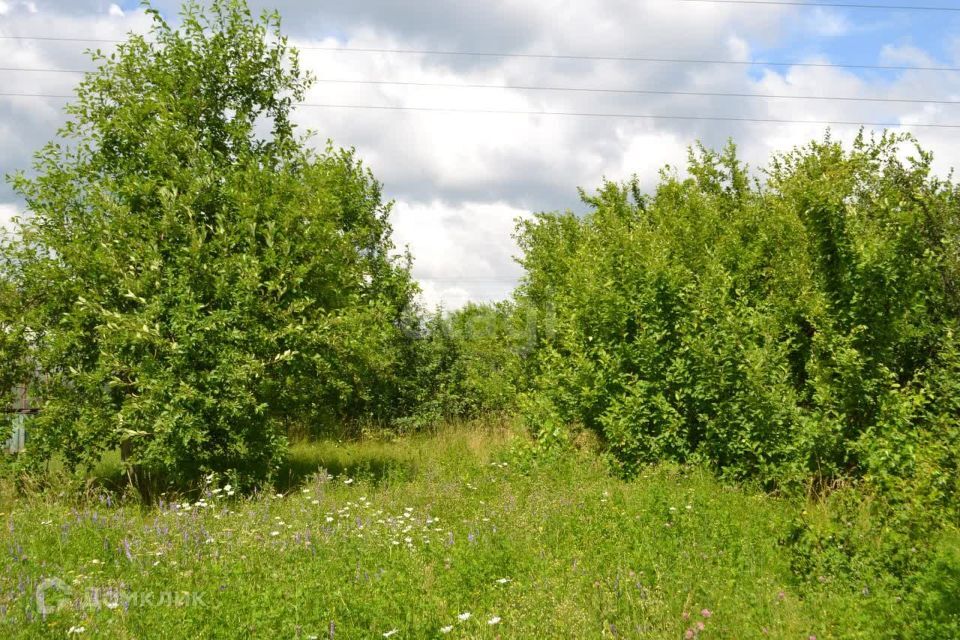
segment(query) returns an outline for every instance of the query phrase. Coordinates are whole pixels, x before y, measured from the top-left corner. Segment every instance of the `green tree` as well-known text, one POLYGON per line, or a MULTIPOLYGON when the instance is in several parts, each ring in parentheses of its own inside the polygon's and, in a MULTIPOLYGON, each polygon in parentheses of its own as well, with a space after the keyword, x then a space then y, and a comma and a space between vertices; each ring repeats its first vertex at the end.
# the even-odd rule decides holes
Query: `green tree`
POLYGON ((43 406, 30 434, 30 453, 40 459, 60 451, 70 465, 91 464, 106 450, 122 447, 128 467, 142 487, 165 483, 189 483, 207 471, 231 474, 249 484, 266 479, 284 452, 286 431, 297 424, 316 429, 340 420, 378 417, 390 411, 404 339, 400 323, 415 293, 407 259, 394 257, 388 213, 379 185, 349 151, 312 152, 292 122, 292 111, 311 83, 272 13, 255 18, 241 0, 215 0, 205 11, 193 2, 185 5, 179 27, 173 28, 155 11, 149 37, 133 35, 112 53, 92 52, 98 67, 79 84, 60 138, 37 153, 34 174, 11 177, 29 209, 14 239, 3 244, 3 284, 16 292, 5 297, 7 335, 23 336, 24 354, 1 366, 30 369, 33 394, 43 406))
POLYGON ((957 187, 932 175, 930 155, 920 150, 907 159, 899 152, 912 139, 889 135, 874 139, 857 138, 850 150, 829 139, 773 158, 764 181, 751 181, 732 144, 720 153, 699 147, 690 153, 687 178, 665 171, 653 195, 641 195, 636 183, 604 185, 595 196, 583 197, 592 210, 582 219, 570 214, 545 213, 521 225, 518 233, 526 274, 517 299, 556 318, 555 330, 540 341, 532 367, 532 385, 562 423, 578 423, 599 431, 626 472, 654 459, 705 460, 729 475, 757 477, 779 486, 812 478, 865 477, 894 487, 909 478, 910 491, 924 491, 924 505, 959 505, 956 429, 946 426, 960 418, 952 389, 957 364, 959 203, 957 187))

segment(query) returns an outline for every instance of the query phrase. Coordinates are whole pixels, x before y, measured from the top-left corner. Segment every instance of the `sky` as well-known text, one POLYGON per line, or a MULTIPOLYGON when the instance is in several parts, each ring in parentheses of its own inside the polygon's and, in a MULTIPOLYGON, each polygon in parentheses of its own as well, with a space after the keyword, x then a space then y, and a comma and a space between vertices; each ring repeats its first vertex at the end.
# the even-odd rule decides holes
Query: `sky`
MULTIPOLYGON (((960 164, 960 128, 910 128, 921 123, 960 124, 960 72, 850 68, 830 65, 960 67, 960 11, 874 9, 661 0, 488 0, 484 2, 436 0, 255 1, 250 6, 280 10, 285 32, 301 50, 302 63, 319 78, 306 103, 500 111, 532 111, 682 116, 677 119, 506 114, 300 107, 295 117, 300 127, 318 132, 314 143, 354 147, 393 199, 394 242, 411 250, 425 305, 454 309, 467 302, 506 299, 521 273, 512 234, 516 220, 540 211, 583 210, 577 188, 593 191, 606 179, 625 180, 636 174, 644 191, 653 189, 665 164, 682 171, 688 147, 697 140, 716 148, 732 137, 750 166, 761 169, 773 154, 824 136, 825 124, 694 120, 691 116, 794 120, 895 123, 934 152, 938 173, 960 164), (333 80, 677 92, 740 93, 827 97, 823 100, 369 84, 333 80), (316 47, 523 54, 510 56, 332 51, 316 47), (666 63, 586 59, 581 57, 643 58, 734 61, 747 64, 666 63), (843 101, 836 97, 954 101, 959 104, 843 101), (529 54, 580 57, 549 58, 529 54)), ((0 0, 0 35, 114 39, 149 28, 149 20, 138 3, 91 0, 0 0)), ((30 167, 32 154, 64 123, 63 100, 0 96, 0 174, 30 167)), ((80 42, 0 38, 0 66, 8 68, 91 69, 85 48, 96 45, 80 42)), ((1 93, 69 93, 79 78, 76 74, 0 70, 1 93)), ((0 185, 0 224, 23 212, 24 204, 6 184, 0 185)), ((174 23, 180 3, 158 0, 153 5, 174 23)), ((896 0, 898 5, 958 7, 944 0, 896 0)), ((849 141, 857 125, 833 125, 832 136, 849 141)), ((893 0, 863 0, 873 4, 894 4, 893 0)))

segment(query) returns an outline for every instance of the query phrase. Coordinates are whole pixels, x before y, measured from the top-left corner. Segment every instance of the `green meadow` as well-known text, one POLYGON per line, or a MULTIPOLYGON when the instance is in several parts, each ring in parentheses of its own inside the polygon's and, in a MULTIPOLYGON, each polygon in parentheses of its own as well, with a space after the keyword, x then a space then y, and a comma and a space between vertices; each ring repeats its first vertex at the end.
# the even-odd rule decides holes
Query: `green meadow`
MULTIPOLYGON (((80 496, 49 489, 15 499, 8 482, 2 501, 0 600, 3 638, 442 638, 874 638, 905 634, 922 622, 912 617, 920 609, 935 618, 950 598, 956 608, 956 582, 928 594, 927 610, 901 601, 898 592, 876 575, 797 575, 786 536, 801 513, 830 509, 825 503, 782 498, 718 481, 711 473, 695 467, 651 466, 629 482, 615 478, 589 438, 548 459, 530 456, 527 436, 507 424, 471 424, 406 438, 293 445, 282 490, 242 498, 213 478, 196 496, 164 496, 154 507, 106 490, 111 464, 102 465, 80 496)), ((942 554, 959 554, 957 538, 942 543, 942 554)), ((866 525, 858 535, 877 535, 866 525)))

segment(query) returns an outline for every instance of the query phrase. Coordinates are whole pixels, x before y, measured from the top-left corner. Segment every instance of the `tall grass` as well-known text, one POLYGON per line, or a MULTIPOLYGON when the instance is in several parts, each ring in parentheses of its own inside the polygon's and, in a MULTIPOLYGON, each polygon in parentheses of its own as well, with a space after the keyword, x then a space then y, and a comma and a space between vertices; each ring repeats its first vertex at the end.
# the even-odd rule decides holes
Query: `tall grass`
MULTIPOLYGON (((794 574, 785 535, 802 511, 818 507, 721 483, 706 470, 668 465, 651 467, 629 482, 615 478, 588 445, 545 459, 529 456, 525 437, 510 429, 473 424, 410 438, 298 444, 292 448, 282 490, 243 498, 214 479, 200 498, 165 496, 157 506, 146 506, 95 487, 85 499, 58 497, 55 487, 2 503, 0 536, 0 637, 194 638, 496 638, 902 638, 926 608, 900 598, 897 588, 870 576, 825 575, 811 581, 794 574), (44 615, 37 601, 38 586, 45 588, 44 615)), ((944 548, 944 562, 929 574, 931 603, 950 611, 950 555, 959 549, 955 540, 944 548)))

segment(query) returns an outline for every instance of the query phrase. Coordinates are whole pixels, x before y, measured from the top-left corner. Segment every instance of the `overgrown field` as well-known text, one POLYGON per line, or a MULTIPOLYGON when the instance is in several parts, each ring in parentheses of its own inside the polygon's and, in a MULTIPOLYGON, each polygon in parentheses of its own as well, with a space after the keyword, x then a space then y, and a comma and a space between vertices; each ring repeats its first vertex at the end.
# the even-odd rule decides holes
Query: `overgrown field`
MULTIPOLYGON (((587 444, 549 458, 528 456, 526 437, 509 427, 468 426, 391 442, 373 440, 293 447, 287 492, 241 498, 214 480, 203 496, 165 500, 151 508, 95 488, 83 499, 59 495, 56 488, 16 498, 7 486, 2 505, 0 596, 2 637, 167 638, 453 638, 869 638, 923 636, 924 623, 947 625, 957 611, 949 570, 960 551, 957 537, 940 542, 942 562, 930 564, 930 589, 917 601, 877 576, 844 574, 798 577, 792 570, 798 551, 785 539, 799 517, 817 518, 828 506, 780 498, 718 482, 708 471, 670 466, 651 467, 629 482, 617 479, 587 444)), ((877 533, 864 523, 857 534, 867 541, 877 533)))
POLYGON ((506 637, 797 638, 960 638, 960 187, 910 135, 863 133, 846 145, 830 136, 778 154, 756 170, 744 165, 732 140, 722 151, 693 146, 685 167, 665 167, 655 184, 604 182, 596 192, 580 191, 586 212, 539 212, 516 222, 522 278, 508 299, 446 312, 422 307, 409 253, 394 244, 385 189, 352 150, 320 145, 293 124, 313 79, 283 35, 278 13, 255 17, 244 0, 186 2, 176 24, 152 9, 150 33, 132 34, 111 53, 95 51, 56 139, 37 152, 33 171, 8 176, 25 213, 0 240, 0 409, 30 410, 25 451, 0 459, 0 637, 236 638, 506 637))

